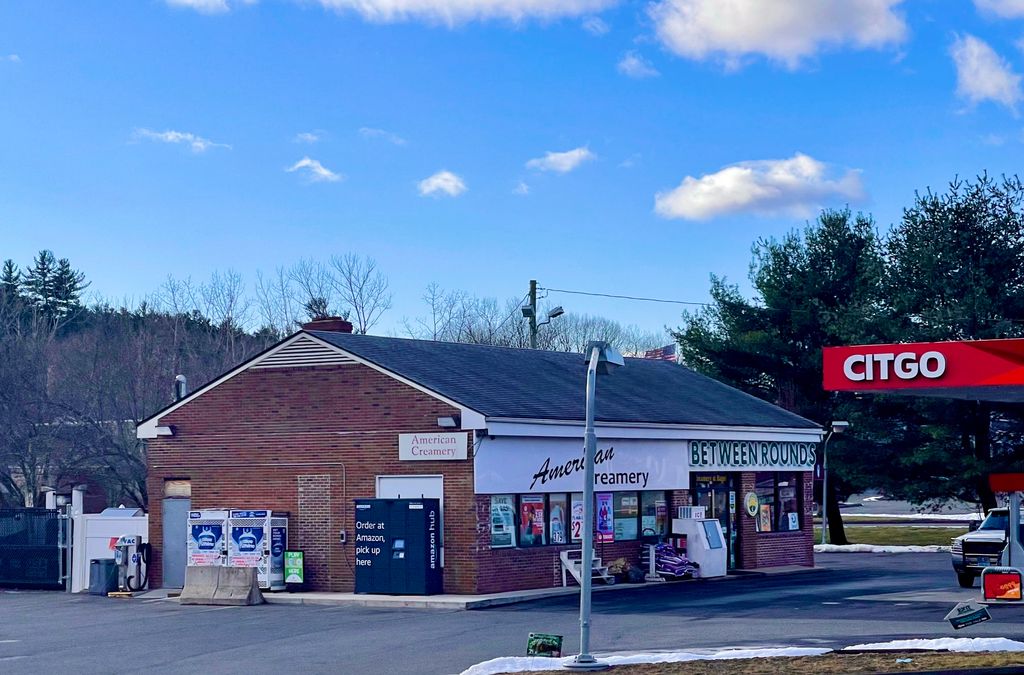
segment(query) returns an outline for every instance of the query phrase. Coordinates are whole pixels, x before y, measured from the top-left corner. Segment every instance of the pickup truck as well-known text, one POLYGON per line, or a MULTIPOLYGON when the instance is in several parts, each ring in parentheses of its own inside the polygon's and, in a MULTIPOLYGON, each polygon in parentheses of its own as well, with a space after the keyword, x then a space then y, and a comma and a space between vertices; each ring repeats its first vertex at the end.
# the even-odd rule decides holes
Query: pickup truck
MULTIPOLYGON (((993 565, 999 565, 1002 551, 1005 546, 1009 529, 1007 508, 995 508, 990 511, 986 517, 976 529, 958 537, 952 539, 951 546, 952 565, 960 586, 966 588, 972 587, 984 568, 993 565)), ((1022 514, 1021 538, 1024 542, 1024 514, 1022 514)))

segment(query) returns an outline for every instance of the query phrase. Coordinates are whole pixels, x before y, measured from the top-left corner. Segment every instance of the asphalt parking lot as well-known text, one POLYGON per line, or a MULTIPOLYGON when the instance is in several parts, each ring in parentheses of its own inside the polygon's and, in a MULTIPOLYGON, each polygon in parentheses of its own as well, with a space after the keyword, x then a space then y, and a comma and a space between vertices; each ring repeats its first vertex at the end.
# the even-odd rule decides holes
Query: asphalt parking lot
MULTIPOLYGON (((0 591, 0 673, 29 673, 69 670, 79 673, 146 672, 161 673, 263 673, 268 672, 450 674, 492 657, 524 654, 527 633, 534 631, 564 634, 566 654, 577 647, 577 598, 567 597, 475 611, 413 610, 271 605, 247 608, 184 607, 164 600, 121 600, 57 593, 0 591)), ((714 648, 734 646, 836 646, 909 637, 998 636, 1024 640, 1024 607, 994 607, 993 620, 955 633, 942 618, 957 601, 979 595, 957 587, 946 554, 819 554, 820 571, 775 577, 743 577, 724 581, 675 583, 642 590, 596 594, 594 599, 593 644, 596 652, 714 648)))

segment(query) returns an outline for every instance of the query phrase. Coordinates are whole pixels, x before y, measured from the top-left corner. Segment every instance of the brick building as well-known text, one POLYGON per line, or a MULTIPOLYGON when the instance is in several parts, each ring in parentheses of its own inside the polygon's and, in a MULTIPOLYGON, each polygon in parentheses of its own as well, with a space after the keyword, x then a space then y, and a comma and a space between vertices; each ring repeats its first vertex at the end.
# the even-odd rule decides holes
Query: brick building
MULTIPOLYGON (((343 322, 311 325, 141 423, 137 434, 148 442, 148 489, 151 496, 150 541, 155 548, 150 574, 152 587, 181 585, 184 573, 185 516, 190 508, 270 509, 289 513, 289 547, 305 551, 307 586, 319 590, 353 590, 354 499, 372 497, 432 497, 441 498, 444 590, 450 593, 484 593, 561 584, 559 552, 579 545, 582 503, 582 434, 586 367, 583 355, 357 335, 343 322)), ((625 366, 598 380, 595 547, 602 558, 638 560, 642 533, 666 534, 678 506, 704 504, 723 524, 733 568, 813 564, 811 471, 822 432, 816 424, 671 362, 628 358, 625 366)))

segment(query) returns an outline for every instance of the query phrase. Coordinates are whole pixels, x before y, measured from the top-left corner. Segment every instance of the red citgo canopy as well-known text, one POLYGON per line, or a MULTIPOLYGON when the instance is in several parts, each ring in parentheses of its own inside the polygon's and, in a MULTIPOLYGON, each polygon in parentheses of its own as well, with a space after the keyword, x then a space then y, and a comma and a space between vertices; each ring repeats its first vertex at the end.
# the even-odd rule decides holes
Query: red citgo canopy
POLYGON ((863 345, 824 348, 823 353, 823 385, 825 390, 886 393, 1001 402, 1024 402, 1024 338, 970 341, 863 345))

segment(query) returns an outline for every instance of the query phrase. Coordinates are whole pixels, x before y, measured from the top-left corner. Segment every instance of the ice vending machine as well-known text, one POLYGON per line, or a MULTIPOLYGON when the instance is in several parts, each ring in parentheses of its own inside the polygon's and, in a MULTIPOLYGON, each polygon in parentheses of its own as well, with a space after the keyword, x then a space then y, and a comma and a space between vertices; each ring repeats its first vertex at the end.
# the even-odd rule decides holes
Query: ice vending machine
POLYGON ((189 512, 187 539, 187 566, 222 566, 226 564, 227 558, 227 545, 226 538, 228 515, 228 509, 208 509, 189 512))
POLYGON ((441 560, 441 516, 439 499, 355 499, 355 593, 410 595, 428 595, 441 593, 443 588, 441 560))
POLYGON ((227 542, 227 565, 233 567, 253 567, 257 569, 257 577, 260 588, 264 590, 285 590, 284 575, 284 553, 288 543, 287 535, 288 523, 287 514, 268 510, 231 510, 228 515, 227 542))

